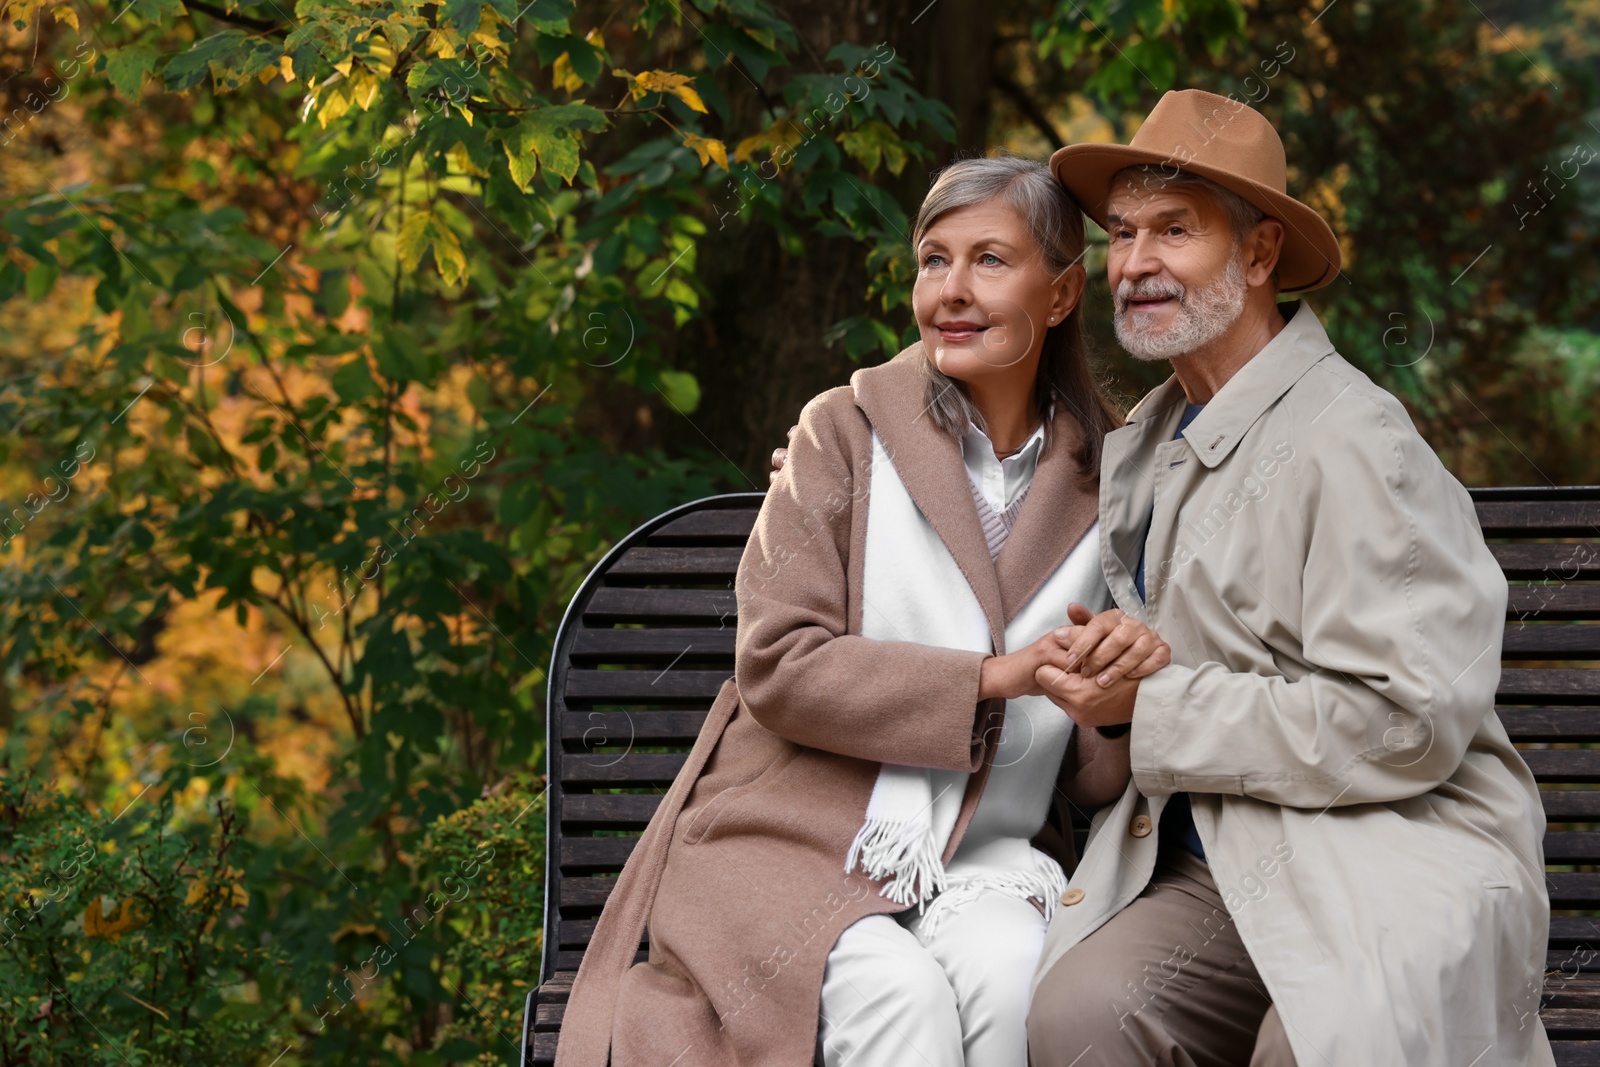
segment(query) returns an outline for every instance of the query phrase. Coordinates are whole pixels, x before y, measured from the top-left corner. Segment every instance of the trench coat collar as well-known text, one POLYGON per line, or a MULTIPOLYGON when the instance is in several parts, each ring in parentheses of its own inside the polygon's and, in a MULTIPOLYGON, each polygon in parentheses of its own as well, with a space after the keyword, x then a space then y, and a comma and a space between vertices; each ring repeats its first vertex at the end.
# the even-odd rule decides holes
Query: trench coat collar
MULTIPOLYGON (((1315 363, 1336 350, 1309 304, 1302 300, 1281 304, 1280 309, 1288 318, 1287 326, 1231 377, 1182 433, 1205 467, 1213 468, 1227 458, 1257 420, 1315 363)), ((1143 432, 1149 432, 1166 421, 1158 417, 1186 399, 1175 375, 1145 397, 1128 416, 1129 423, 1150 423, 1143 432)))
POLYGON ((1080 487, 1074 454, 1082 431, 1065 403, 1056 405, 1049 447, 1042 453, 1029 487, 1027 500, 998 558, 992 560, 972 496, 959 439, 939 429, 925 405, 924 351, 918 341, 888 363, 855 372, 851 379, 856 401, 880 437, 905 488, 959 566, 990 623, 997 651, 1005 651, 1004 628, 1077 544, 1097 518, 1097 491, 1080 487))

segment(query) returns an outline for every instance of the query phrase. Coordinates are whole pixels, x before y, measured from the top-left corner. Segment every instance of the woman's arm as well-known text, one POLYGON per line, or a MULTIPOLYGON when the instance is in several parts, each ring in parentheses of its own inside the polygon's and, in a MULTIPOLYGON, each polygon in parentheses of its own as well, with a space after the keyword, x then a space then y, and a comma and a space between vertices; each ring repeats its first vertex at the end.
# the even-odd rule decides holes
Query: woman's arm
POLYGON ((735 675, 744 705, 761 725, 796 743, 869 760, 952 770, 974 771, 981 762, 985 703, 1020 684, 1036 685, 1018 669, 986 668, 987 653, 865 638, 850 632, 849 609, 853 519, 868 504, 871 476, 870 431, 848 388, 829 391, 808 404, 788 450, 787 462, 770 489, 742 558, 736 583, 739 616, 735 675))

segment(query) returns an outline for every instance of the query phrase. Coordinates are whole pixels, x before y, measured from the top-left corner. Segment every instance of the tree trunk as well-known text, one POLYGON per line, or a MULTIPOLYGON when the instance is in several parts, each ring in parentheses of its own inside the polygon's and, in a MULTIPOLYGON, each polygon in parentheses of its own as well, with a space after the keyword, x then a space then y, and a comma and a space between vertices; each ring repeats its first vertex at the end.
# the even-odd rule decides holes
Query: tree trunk
MULTIPOLYGON (((744 476, 728 475, 740 488, 765 488, 769 457, 808 400, 822 391, 845 384, 857 366, 840 347, 825 346, 821 337, 830 326, 850 316, 879 312, 866 299, 865 250, 855 242, 807 233, 802 254, 785 253, 772 226, 762 222, 741 223, 730 215, 720 230, 716 219, 700 250, 700 272, 711 293, 703 327, 693 327, 677 342, 676 365, 695 373, 703 389, 700 409, 670 432, 676 444, 704 447, 709 440, 744 476)), ((881 8, 856 0, 815 0, 780 11, 802 35, 801 60, 820 70, 836 69, 821 58, 839 42, 888 43, 922 92, 951 106, 959 125, 956 145, 938 144, 930 167, 909 166, 890 187, 910 215, 926 191, 929 172, 959 154, 981 153, 986 142, 993 7, 966 0, 892 0, 881 8)), ((755 128, 765 101, 737 72, 723 81, 737 130, 755 128)), ((794 178, 779 177, 786 199, 802 195, 794 178)), ((732 192, 718 199, 720 211, 736 205, 732 192)), ((903 309, 895 328, 907 324, 903 309)), ((834 137, 843 127, 822 132, 834 137)))

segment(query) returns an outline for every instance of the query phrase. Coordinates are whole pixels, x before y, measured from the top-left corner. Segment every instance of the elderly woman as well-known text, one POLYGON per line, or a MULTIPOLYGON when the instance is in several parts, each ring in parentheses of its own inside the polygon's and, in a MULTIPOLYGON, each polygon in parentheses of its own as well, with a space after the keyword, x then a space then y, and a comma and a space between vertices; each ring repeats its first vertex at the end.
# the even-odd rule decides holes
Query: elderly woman
MULTIPOLYGON (((739 566, 736 677, 723 687, 689 759, 620 876, 587 952, 564 1017, 557 1067, 619 1067, 824 1064, 1025 1067, 1028 990, 1045 931, 1074 861, 1066 804, 1096 807, 1120 797, 1129 778, 1127 739, 1074 731, 1072 720, 1040 693, 1036 673, 1075 668, 1063 643, 1069 604, 1078 623, 1108 604, 1097 530, 1097 475, 1102 437, 1119 422, 1086 366, 1078 306, 1084 288, 1082 215, 1044 166, 1021 159, 961 160, 940 174, 916 217, 914 309, 922 341, 810 402, 739 566), (646 923, 651 937, 648 961, 632 962, 646 923)), ((1099 678, 1107 708, 1131 703, 1132 680, 1166 665, 1169 649, 1130 621, 1117 659, 1099 678)))

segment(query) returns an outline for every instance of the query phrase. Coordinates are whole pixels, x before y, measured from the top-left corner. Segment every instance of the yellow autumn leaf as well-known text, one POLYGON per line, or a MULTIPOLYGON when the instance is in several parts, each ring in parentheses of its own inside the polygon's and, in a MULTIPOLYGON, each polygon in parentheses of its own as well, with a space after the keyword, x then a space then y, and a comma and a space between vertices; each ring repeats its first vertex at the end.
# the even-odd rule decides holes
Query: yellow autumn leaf
POLYGON ((324 128, 347 112, 351 105, 351 98, 342 82, 330 90, 323 99, 317 113, 319 124, 324 128))
POLYGON ((79 20, 76 11, 68 4, 63 3, 56 6, 53 10, 53 14, 57 22, 68 24, 75 29, 79 29, 79 20))
POLYGON ((372 103, 376 100, 382 84, 377 76, 370 71, 363 68, 356 71, 349 79, 350 87, 349 91, 354 102, 360 106, 363 111, 369 110, 372 103))
POLYGON ((583 39, 598 49, 604 50, 605 44, 603 36, 598 28, 590 29, 585 35, 583 39))
POLYGON ((19 30, 25 30, 32 21, 34 13, 43 6, 43 0, 0 0, 0 15, 11 21, 14 27, 19 30))
POLYGON ((563 51, 557 58, 552 66, 552 78, 555 86, 569 92, 575 92, 583 86, 583 80, 573 70, 569 54, 563 51))
POLYGON ((728 169, 726 149, 723 142, 716 139, 702 137, 686 131, 683 135, 683 143, 696 152, 702 166, 706 165, 714 159, 724 170, 728 169))
POLYGON ((458 141, 447 153, 449 159, 460 172, 481 178, 489 178, 490 174, 473 163, 467 149, 464 144, 458 141))
POLYGON ((102 899, 97 896, 90 901, 84 915, 84 930, 86 935, 92 938, 115 939, 124 931, 142 925, 145 919, 133 898, 123 901, 111 915, 104 913, 102 899))
POLYGON ((792 121, 784 120, 763 131, 741 140, 736 146, 734 156, 736 161, 747 162, 757 150, 764 148, 774 151, 781 145, 792 150, 801 143, 804 139, 798 128, 792 121))
POLYGON ((632 92, 634 99, 639 99, 651 92, 665 93, 677 97, 693 110, 702 113, 707 113, 707 109, 701 98, 692 86, 690 78, 680 73, 665 71, 647 71, 634 76, 632 92))
POLYGON ((286 81, 292 84, 295 79, 292 56, 286 53, 280 57, 278 66, 280 72, 286 81))

